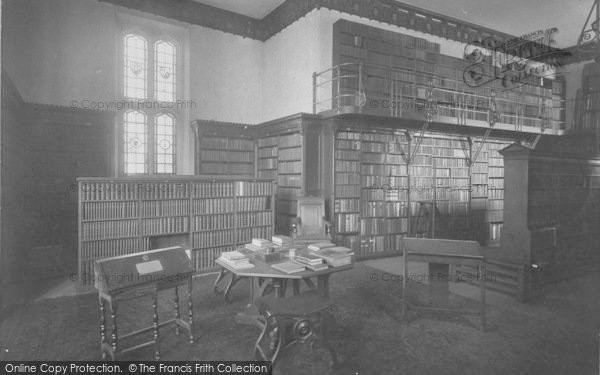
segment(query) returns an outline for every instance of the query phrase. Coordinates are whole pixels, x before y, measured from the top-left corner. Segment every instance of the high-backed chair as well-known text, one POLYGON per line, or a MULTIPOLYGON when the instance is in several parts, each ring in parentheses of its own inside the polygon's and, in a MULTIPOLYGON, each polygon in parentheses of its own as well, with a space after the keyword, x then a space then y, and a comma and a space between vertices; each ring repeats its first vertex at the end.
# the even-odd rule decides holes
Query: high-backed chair
POLYGON ((318 242, 331 241, 331 223, 325 219, 325 207, 324 198, 320 197, 299 197, 297 200, 297 215, 292 222, 292 235, 295 241, 301 243, 313 243, 318 242))

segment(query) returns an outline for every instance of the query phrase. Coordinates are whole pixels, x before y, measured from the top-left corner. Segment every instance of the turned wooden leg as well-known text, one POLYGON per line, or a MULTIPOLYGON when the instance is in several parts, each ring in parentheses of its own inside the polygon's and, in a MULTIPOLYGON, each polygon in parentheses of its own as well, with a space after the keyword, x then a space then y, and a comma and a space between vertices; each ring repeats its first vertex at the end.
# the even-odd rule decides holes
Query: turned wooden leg
POLYGON ((298 295, 300 294, 300 280, 293 280, 293 295, 297 296, 298 295))
POLYGON ((155 348, 155 359, 158 360, 160 359, 159 338, 159 324, 158 320, 157 299, 157 291, 154 291, 153 298, 153 333, 155 348))
POLYGON ((105 343, 106 339, 106 330, 105 309, 105 301, 101 298, 99 298, 99 314, 100 336, 101 334, 100 341, 101 347, 102 359, 106 359, 106 353, 104 352, 103 345, 105 343))
POLYGON ((188 282, 188 310, 189 308, 188 315, 189 325, 190 329, 189 336, 190 343, 192 344, 194 343, 193 328, 193 307, 192 292, 193 280, 191 276, 190 275, 188 282))
POLYGON ((317 287, 321 296, 325 297, 329 297, 329 274, 325 275, 322 275, 318 276, 317 281, 317 287))
POLYGON ((118 301, 114 300, 110 302, 110 312, 112 324, 113 325, 111 341, 111 345, 113 353, 112 354, 113 360, 116 355, 118 346, 118 340, 117 317, 117 302, 118 301))
POLYGON ((218 288, 218 285, 224 277, 226 273, 226 269, 223 267, 221 267, 220 272, 214 284, 214 290, 215 294, 220 294, 220 292, 218 288))
POLYGON ((176 335, 180 335, 180 329, 179 325, 176 321, 180 320, 180 316, 179 299, 178 286, 175 286, 174 291, 174 298, 175 316, 176 322, 175 327, 175 331, 176 335))

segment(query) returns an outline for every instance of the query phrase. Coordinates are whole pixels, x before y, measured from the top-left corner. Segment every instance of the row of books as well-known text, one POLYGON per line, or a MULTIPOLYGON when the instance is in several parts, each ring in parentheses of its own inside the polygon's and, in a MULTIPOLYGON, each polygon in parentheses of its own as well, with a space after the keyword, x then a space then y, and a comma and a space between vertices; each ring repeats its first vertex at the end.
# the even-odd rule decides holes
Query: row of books
POLYGON ((278 163, 278 159, 277 161, 276 157, 272 157, 266 158, 263 157, 258 159, 257 168, 260 169, 277 169, 278 163))
POLYGON ((200 137, 200 145, 201 149, 225 150, 238 151, 254 151, 254 142, 249 139, 236 138, 224 137, 208 136, 200 137))
POLYGON ((83 242, 80 254, 80 260, 90 260, 123 255, 138 251, 140 244, 139 238, 135 237, 133 238, 111 239, 106 240, 88 241, 83 242))
POLYGON ((277 158, 278 154, 278 151, 277 144, 270 145, 266 146, 262 145, 262 143, 263 139, 259 139, 258 142, 258 148, 257 153, 259 158, 277 158))
POLYGON ((295 147, 299 147, 298 148, 302 146, 302 137, 301 135, 297 133, 292 133, 294 134, 283 135, 279 136, 278 142, 279 152, 280 152, 284 149, 295 147))
POLYGON ((360 212, 362 217, 406 217, 408 214, 408 207, 407 202, 403 201, 362 201, 360 205, 360 212))
POLYGON ((234 212, 234 203, 233 199, 229 198, 209 198, 205 199, 196 199, 192 201, 192 214, 215 214, 227 212, 234 212))
POLYGON ((244 152, 228 150, 212 150, 202 149, 200 155, 201 161, 217 161, 226 162, 224 161, 233 162, 254 162, 254 151, 244 151, 244 152))
POLYGON ((360 215, 357 213, 336 213, 335 218, 335 224, 336 232, 340 233, 345 232, 357 232, 359 229, 359 225, 360 215))
POLYGON ((103 239, 125 237, 131 237, 138 236, 139 232, 139 224, 137 219, 133 220, 119 220, 99 222, 85 222, 81 224, 81 233, 80 233, 82 240, 87 241, 99 239, 103 239))
POLYGON ((340 146, 337 142, 343 142, 341 141, 337 141, 336 143, 337 147, 336 146, 335 154, 335 158, 339 160, 359 160, 360 156, 360 152, 356 150, 348 150, 343 147, 340 147, 340 146))
POLYGON ((287 148, 280 148, 279 151, 278 156, 280 161, 294 161, 301 160, 302 158, 302 148, 300 147, 291 147, 287 148))
POLYGON ((179 182, 164 183, 144 182, 131 183, 127 182, 80 182, 78 187, 79 201, 102 201, 123 200, 156 199, 183 198, 188 197, 188 184, 179 182))
POLYGON ((302 185, 301 175, 299 174, 291 174, 287 175, 279 175, 277 179, 279 185, 286 186, 290 186, 301 187, 302 185))
POLYGON ((343 172, 345 173, 338 172, 336 173, 335 174, 335 183, 338 184, 347 185, 356 184, 360 184, 360 175, 354 172, 353 173, 343 172))
POLYGON ((408 229, 408 220, 405 216, 401 218, 397 218, 391 219, 385 218, 362 218, 360 222, 360 231, 361 235, 382 234, 407 233, 408 229))
POLYGON ((189 200, 163 200, 159 201, 141 201, 141 216, 145 217, 154 216, 171 216, 184 215, 189 214, 189 200))
POLYGON ((234 214, 230 214, 219 214, 207 215, 195 216, 193 219, 193 231, 205 230, 209 230, 229 228, 234 228, 234 214))
MULTIPOLYGON (((336 144, 335 142, 336 149, 340 149, 352 151, 360 150, 361 149, 361 145, 360 141, 356 140, 355 140, 336 139, 336 144)), ((347 159, 355 159, 351 157, 347 159)))
POLYGON ((142 220, 142 228, 143 234, 157 234, 180 233, 189 231, 189 217, 184 216, 182 217, 175 217, 153 218, 146 218, 142 220))
POLYGON ((267 211, 264 212, 239 213, 236 217, 235 221, 238 227, 259 226, 270 225, 273 221, 273 211, 267 211))
POLYGON ((262 197, 242 197, 238 198, 236 203, 238 212, 256 211, 260 211, 269 210, 271 206, 271 198, 266 196, 262 197))
POLYGON ((192 247, 197 248, 204 248, 216 246, 233 245, 237 242, 235 236, 236 231, 232 228, 226 228, 228 229, 210 231, 204 232, 197 232, 192 234, 192 247))
POLYGON ((82 204, 82 220, 101 220, 117 218, 128 218, 137 217, 138 213, 138 202, 132 201, 124 201, 120 202, 86 202, 82 204))
POLYGON ((279 173, 290 174, 297 174, 301 173, 302 169, 302 162, 300 161, 284 161, 280 160, 278 164, 278 169, 279 173))
POLYGON ((230 163, 219 161, 203 161, 200 165, 200 174, 209 175, 236 175, 245 177, 249 177, 254 176, 254 163, 242 162, 236 163, 230 162, 230 163))
POLYGON ((278 136, 269 136, 271 137, 267 137, 259 138, 257 142, 259 148, 267 150, 270 148, 274 150, 277 150, 277 146, 280 144, 278 136))
POLYGON ((359 185, 342 185, 336 184, 335 187, 335 196, 341 198, 356 198, 360 197, 361 193, 361 186, 359 185))
POLYGON ((273 183, 270 181, 235 181, 235 196, 269 196, 273 194, 273 183))

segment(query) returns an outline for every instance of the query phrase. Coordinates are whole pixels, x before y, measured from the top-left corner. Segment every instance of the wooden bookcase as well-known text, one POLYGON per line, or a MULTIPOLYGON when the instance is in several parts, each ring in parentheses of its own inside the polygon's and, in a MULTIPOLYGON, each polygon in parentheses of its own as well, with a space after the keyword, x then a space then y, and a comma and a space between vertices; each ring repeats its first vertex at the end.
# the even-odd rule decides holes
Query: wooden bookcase
POLYGON ((507 183, 505 191, 505 215, 511 218, 503 225, 506 236, 502 236, 502 246, 506 251, 506 256, 529 265, 535 264, 545 274, 543 282, 564 278, 589 266, 597 265, 600 260, 600 195, 600 152, 591 152, 591 147, 586 147, 586 143, 591 144, 594 140, 584 139, 579 135, 558 137, 544 137, 534 149, 515 144, 503 150, 507 183))
MULTIPOLYGON (((432 232, 417 219, 422 204, 436 204, 436 236, 454 239, 476 239, 485 244, 491 237, 492 229, 499 233, 502 223, 503 161, 498 151, 511 143, 515 139, 499 131, 485 141, 476 163, 470 167, 467 161, 472 149, 477 149, 482 139, 481 134, 466 135, 448 127, 427 132, 416 151, 419 128, 413 123, 365 115, 338 116, 329 118, 303 114, 299 114, 258 125, 225 124, 199 120, 194 122, 194 126, 203 127, 206 133, 219 135, 218 131, 254 141, 257 177, 274 179, 276 183, 275 214, 275 233, 289 234, 291 220, 296 214, 296 198, 303 195, 317 195, 326 198, 327 218, 332 222, 335 242, 353 249, 359 258, 375 257, 399 250, 399 240, 405 235, 430 236, 432 232), (410 150, 415 152, 412 163, 408 167, 405 159, 410 143, 410 150)), ((196 157, 196 163, 203 164, 203 159, 196 157)))
POLYGON ((416 138, 419 133, 392 122, 385 123, 379 119, 372 121, 365 120, 362 124, 337 118, 331 120, 333 129, 333 163, 330 197, 333 202, 331 214, 337 242, 353 249, 359 258, 375 257, 399 249, 400 239, 406 235, 427 237, 432 235, 435 226, 435 237, 454 239, 475 239, 485 243, 491 238, 490 224, 502 224, 502 200, 498 191, 504 184, 501 163, 498 171, 490 172, 490 154, 495 158, 501 156, 496 150, 510 144, 509 140, 496 137, 486 140, 476 162, 470 168, 468 161, 471 147, 476 149, 481 141, 481 137, 473 137, 473 146, 468 142, 468 138, 452 132, 443 133, 427 132, 416 150, 416 138), (435 222, 424 225, 423 215, 431 215, 435 204, 435 222), (409 166, 406 157, 410 150, 415 153, 409 166), (495 179, 488 178, 491 172, 495 179))
POLYGON ((240 124, 232 127, 219 122, 214 122, 212 127, 201 126, 203 124, 195 121, 192 124, 192 128, 196 134, 198 142, 196 142, 196 158, 197 160, 195 172, 196 175, 235 175, 247 177, 255 175, 255 145, 253 139, 249 138, 245 129, 248 125, 240 124))
POLYGON ((319 187, 321 178, 319 165, 322 159, 320 117, 304 114, 299 114, 257 125, 252 125, 199 120, 193 121, 192 125, 197 136, 195 166, 196 174, 202 175, 209 172, 215 160, 208 160, 202 155, 203 149, 197 145, 207 145, 214 139, 221 139, 217 146, 212 146, 215 152, 228 152, 228 145, 234 140, 242 140, 249 155, 251 147, 255 157, 252 163, 244 163, 257 177, 272 179, 276 182, 276 193, 275 204, 277 233, 288 233, 291 227, 291 219, 296 216, 297 197, 307 195, 320 195, 319 187))
POLYGON ((438 106, 438 115, 446 121, 465 125, 470 121, 487 121, 488 99, 494 89, 501 123, 514 125, 517 130, 523 126, 547 129, 560 130, 564 119, 564 112, 559 109, 564 107, 564 82, 532 76, 524 78, 512 87, 504 87, 500 79, 494 79, 499 75, 490 63, 479 64, 490 82, 484 85, 469 84, 465 82, 465 70, 474 63, 463 57, 454 57, 440 53, 440 44, 428 40, 345 20, 339 20, 333 26, 332 74, 345 77, 331 84, 332 102, 329 109, 340 113, 361 113, 374 115, 409 118, 423 115, 428 83, 432 83, 435 88, 434 99, 438 106), (363 106, 358 103, 362 100, 366 101, 363 106))
POLYGON ((253 237, 270 238, 274 232, 274 185, 271 179, 180 176, 174 176, 167 179, 127 177, 121 178, 78 178, 79 267, 78 272, 82 284, 89 285, 93 280, 93 260, 148 250, 162 244, 181 244, 192 249, 192 261, 198 271, 213 268, 215 259, 224 251, 234 250, 237 246, 250 242, 253 237))

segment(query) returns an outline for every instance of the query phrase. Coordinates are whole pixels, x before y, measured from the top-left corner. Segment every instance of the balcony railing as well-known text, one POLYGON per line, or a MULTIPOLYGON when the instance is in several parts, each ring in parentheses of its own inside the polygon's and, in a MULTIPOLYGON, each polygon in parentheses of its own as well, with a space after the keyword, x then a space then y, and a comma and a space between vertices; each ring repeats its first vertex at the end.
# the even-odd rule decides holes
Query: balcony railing
POLYGON ((509 89, 501 90, 493 87, 468 88, 461 77, 446 77, 431 73, 422 73, 412 70, 357 63, 343 63, 313 75, 313 113, 332 114, 359 113, 400 118, 425 119, 428 87, 432 86, 432 97, 436 114, 433 121, 458 125, 489 127, 490 119, 494 115, 490 109, 495 101, 496 115, 495 126, 502 129, 538 133, 545 132, 557 134, 564 128, 564 112, 565 102, 552 95, 551 90, 525 84, 509 89))

